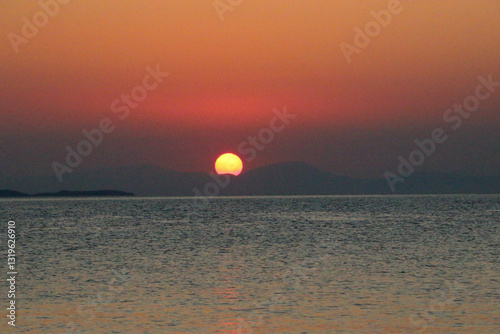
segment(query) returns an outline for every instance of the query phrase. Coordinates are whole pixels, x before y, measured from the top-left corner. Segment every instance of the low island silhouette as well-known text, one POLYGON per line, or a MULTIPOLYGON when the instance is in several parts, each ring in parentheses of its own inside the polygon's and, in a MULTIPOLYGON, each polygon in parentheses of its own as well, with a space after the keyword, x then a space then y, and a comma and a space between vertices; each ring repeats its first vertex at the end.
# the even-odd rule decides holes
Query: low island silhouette
POLYGON ((387 179, 382 176, 376 178, 362 179, 340 176, 333 172, 323 170, 303 162, 292 161, 274 164, 244 171, 239 176, 227 175, 218 175, 214 172, 205 173, 197 172, 180 172, 152 165, 136 165, 77 172, 67 176, 62 183, 53 175, 48 175, 35 177, 7 178, 0 180, 0 189, 16 189, 14 190, 0 190, 0 197, 54 197, 155 196, 175 197, 180 196, 274 196, 301 195, 359 195, 382 194, 485 194, 500 193, 500 175, 466 175, 424 171, 418 171, 394 184, 392 190, 387 179))
POLYGON ((86 191, 72 191, 64 190, 56 192, 46 192, 42 193, 30 194, 12 190, 7 189, 5 190, 0 190, 0 197, 17 197, 21 198, 30 197, 112 197, 131 196, 135 195, 132 193, 114 190, 108 190, 86 191))

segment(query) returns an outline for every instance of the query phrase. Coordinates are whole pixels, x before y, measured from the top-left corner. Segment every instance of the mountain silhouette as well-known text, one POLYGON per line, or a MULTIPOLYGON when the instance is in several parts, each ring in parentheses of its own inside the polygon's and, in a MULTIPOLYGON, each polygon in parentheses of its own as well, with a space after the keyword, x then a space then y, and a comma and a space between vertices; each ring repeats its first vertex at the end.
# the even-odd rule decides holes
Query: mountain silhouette
MULTIPOLYGON (((216 184, 213 174, 174 171, 151 165, 139 165, 103 169, 91 171, 76 171, 71 174, 66 174, 63 182, 59 182, 54 175, 18 178, 0 178, 0 189, 12 189, 24 193, 56 193, 69 188, 72 192, 108 189, 133 193, 139 196, 195 196, 195 188, 203 195, 208 184, 213 188, 216 184)), ((217 186, 217 195, 324 195, 347 194, 393 194, 384 178, 356 179, 337 175, 302 162, 285 162, 250 170, 238 176, 220 176, 221 180, 229 179, 229 183, 217 186)), ((473 176, 426 172, 416 172, 403 182, 397 184, 395 194, 405 194, 500 193, 500 176, 473 176)), ((12 192, 10 196, 16 196, 16 192, 12 192)), ((207 194, 213 194, 213 190, 207 194)))
POLYGON ((233 178, 231 183, 223 193, 229 195, 308 195, 345 194, 349 193, 356 181, 346 177, 340 177, 307 164, 303 162, 287 162, 258 168, 251 170, 237 178, 233 178))

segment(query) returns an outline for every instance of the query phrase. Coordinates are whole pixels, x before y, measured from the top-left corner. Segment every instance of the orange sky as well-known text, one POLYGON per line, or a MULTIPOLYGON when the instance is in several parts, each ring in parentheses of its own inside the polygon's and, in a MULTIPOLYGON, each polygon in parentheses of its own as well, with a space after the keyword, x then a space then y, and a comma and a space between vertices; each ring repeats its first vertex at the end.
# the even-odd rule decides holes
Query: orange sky
MULTIPOLYGON (((41 8, 36 1, 3 1, 0 7, 2 42, 0 46, 0 103, 2 159, 11 161, 0 166, 13 171, 14 165, 50 171, 50 161, 64 159, 65 145, 75 145, 81 138, 81 130, 97 126, 103 117, 116 117, 110 110, 111 102, 142 82, 146 66, 158 66, 171 74, 126 119, 117 123, 117 131, 83 163, 82 168, 140 163, 151 163, 182 170, 209 171, 215 155, 235 148, 246 138, 268 124, 274 107, 286 106, 299 117, 277 137, 252 165, 256 166, 286 160, 302 160, 343 174, 374 175, 393 164, 397 155, 406 152, 405 143, 411 143, 415 135, 424 135, 441 124, 444 111, 473 92, 479 75, 494 74, 500 81, 500 1, 426 0, 401 1, 402 10, 361 53, 352 55, 352 63, 348 64, 339 47, 342 42, 353 44, 354 30, 373 20, 369 11, 386 9, 390 1, 300 0, 244 0, 220 20, 212 1, 186 0, 100 0, 72 1, 59 7, 59 11, 28 43, 19 45, 19 52, 15 53, 7 35, 11 32, 21 35, 22 17, 32 18, 41 8), (351 169, 368 163, 384 152, 391 152, 373 165, 373 170, 351 169), (146 151, 152 144, 156 145, 156 155, 146 151)), ((485 173, 499 168, 498 146, 481 136, 490 132, 498 138, 500 91, 481 105, 481 112, 471 118, 446 151, 427 166, 446 170, 450 160, 459 161, 460 151, 485 153, 456 168, 471 171, 474 164, 485 165, 485 173)))

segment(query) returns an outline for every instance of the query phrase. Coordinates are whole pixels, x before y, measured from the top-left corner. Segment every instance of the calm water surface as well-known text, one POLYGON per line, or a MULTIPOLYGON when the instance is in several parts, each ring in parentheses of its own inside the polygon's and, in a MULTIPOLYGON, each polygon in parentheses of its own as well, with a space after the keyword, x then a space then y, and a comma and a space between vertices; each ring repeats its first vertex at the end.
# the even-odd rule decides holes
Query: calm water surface
MULTIPOLYGON (((29 333, 356 333, 500 333, 500 195, 459 195, 452 196, 292 197, 244 198, 213 198, 206 206, 195 206, 191 199, 153 198, 2 200, 0 206, 2 221, 2 251, 5 255, 7 221, 13 219, 17 224, 18 273, 18 315, 16 333, 29 333)), ((4 320, 0 332, 9 331, 3 314, 4 320)), ((1 305, 7 305, 6 295, 2 293, 1 305)))

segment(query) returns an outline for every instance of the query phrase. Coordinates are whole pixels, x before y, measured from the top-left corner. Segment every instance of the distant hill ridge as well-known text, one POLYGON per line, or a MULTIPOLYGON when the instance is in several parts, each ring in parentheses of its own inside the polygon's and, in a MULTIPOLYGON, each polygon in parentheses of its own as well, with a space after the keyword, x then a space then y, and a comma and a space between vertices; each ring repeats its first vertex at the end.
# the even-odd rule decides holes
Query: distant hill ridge
POLYGON ((133 196, 135 194, 121 191, 109 190, 87 191, 69 191, 65 190, 53 193, 48 192, 44 193, 29 194, 11 190, 8 189, 4 190, 0 190, 0 197, 101 197, 108 196, 106 197, 123 196, 133 196))
MULTIPOLYGON (((127 196, 134 194, 141 196, 195 196, 194 188, 203 193, 207 184, 215 185, 214 176, 206 173, 178 172, 151 165, 140 165, 138 166, 128 166, 90 171, 77 171, 67 175, 61 184, 54 175, 38 177, 10 178, 0 180, 0 189, 17 189, 2 191, 12 197, 20 197, 29 193, 34 194, 29 196, 127 196), (72 189, 66 193, 61 189, 72 189)), ((228 185, 218 186, 217 195, 324 195, 347 194, 393 194, 384 178, 360 179, 339 176, 302 162, 294 161, 265 166, 248 171, 236 177, 230 176, 228 185)), ((500 176, 472 176, 425 172, 416 172, 403 182, 396 185, 396 194, 442 194, 465 193, 500 193, 500 176)))

